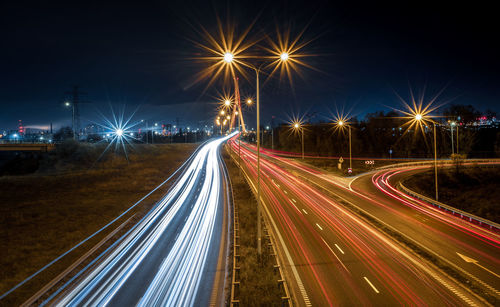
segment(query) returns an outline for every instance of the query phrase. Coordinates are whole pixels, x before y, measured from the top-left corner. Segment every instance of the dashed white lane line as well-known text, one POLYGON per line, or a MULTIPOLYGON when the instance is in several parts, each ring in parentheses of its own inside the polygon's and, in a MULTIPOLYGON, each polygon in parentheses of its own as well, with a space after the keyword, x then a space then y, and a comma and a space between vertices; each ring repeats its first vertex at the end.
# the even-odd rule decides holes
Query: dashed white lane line
POLYGON ((308 212, 304 209, 301 210, 306 214, 308 214, 308 212))
POLYGON ((323 229, 317 222, 316 225, 320 230, 324 230, 323 229))
POLYGON ((373 285, 367 277, 364 277, 365 280, 372 288, 377 294, 380 293, 377 288, 373 285))
POLYGON ((302 214, 299 208, 294 204, 292 204, 296 209, 298 212, 302 214))
POLYGON ((283 193, 288 194, 286 190, 283 191, 285 192, 283 193))
POLYGON ((337 255, 326 241, 322 238, 321 238, 325 244, 331 252, 336 258, 346 271, 350 273, 350 272, 341 260, 337 255))
POLYGON ((292 198, 292 200, 295 204, 296 202, 296 200, 292 198))
POLYGON ((345 254, 343 250, 336 244, 334 244, 337 248, 342 254, 345 254))

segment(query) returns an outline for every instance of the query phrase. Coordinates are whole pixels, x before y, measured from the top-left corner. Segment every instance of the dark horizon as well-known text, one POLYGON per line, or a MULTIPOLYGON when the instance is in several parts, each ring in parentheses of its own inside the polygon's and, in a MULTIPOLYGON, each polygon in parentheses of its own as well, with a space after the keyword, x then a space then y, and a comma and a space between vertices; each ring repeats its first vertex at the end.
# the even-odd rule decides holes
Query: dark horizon
MULTIPOLYGON (((51 4, 2 4, 1 23, 5 47, 0 50, 0 61, 3 73, 0 88, 0 129, 15 129, 20 118, 26 126, 66 125, 70 123, 70 112, 61 105, 65 94, 75 83, 86 93, 89 103, 81 106, 82 123, 87 119, 99 121, 98 112, 109 113, 109 104, 124 105, 131 112, 140 106, 136 119, 170 122, 178 118, 186 125, 213 121, 216 90, 221 91, 221 84, 203 94, 207 81, 188 87, 189 82, 203 66, 188 60, 199 52, 187 38, 197 39, 193 27, 205 26, 209 31, 215 31, 217 11, 223 21, 227 19, 225 5, 198 3, 194 1, 177 1, 173 3, 138 4, 122 3, 118 5, 86 2, 51 4)), ((317 112, 325 120, 337 108, 352 109, 352 114, 362 117, 367 113, 379 110, 389 110, 386 106, 401 108, 395 92, 407 99, 409 86, 417 91, 426 86, 428 95, 432 95, 445 88, 441 99, 456 104, 470 104, 481 111, 491 109, 498 112, 500 95, 498 49, 494 44, 496 25, 493 8, 419 3, 405 4, 336 4, 325 1, 303 3, 291 1, 272 2, 262 1, 252 5, 230 5, 230 17, 238 21, 237 28, 240 32, 259 15, 254 31, 275 32, 275 25, 290 22, 293 35, 310 23, 303 40, 316 38, 303 50, 317 55, 306 60, 320 72, 303 68, 304 79, 295 76, 293 92, 287 82, 270 82, 262 90, 262 117, 264 123, 274 116, 279 120, 306 112, 317 112)), ((241 92, 251 93, 255 84, 241 83, 241 92)))

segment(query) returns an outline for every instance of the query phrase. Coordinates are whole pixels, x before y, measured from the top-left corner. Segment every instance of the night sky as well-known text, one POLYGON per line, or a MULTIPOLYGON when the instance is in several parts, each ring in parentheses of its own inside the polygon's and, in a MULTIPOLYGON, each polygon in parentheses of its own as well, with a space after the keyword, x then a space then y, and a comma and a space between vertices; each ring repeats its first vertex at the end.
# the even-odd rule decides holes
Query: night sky
MULTIPOLYGON (((498 19, 493 8, 477 3, 428 3, 420 1, 385 4, 356 2, 348 5, 324 1, 250 1, 246 2, 190 1, 163 1, 147 3, 113 3, 68 1, 63 3, 10 1, 0 5, 0 31, 2 44, 0 50, 0 130, 15 129, 20 118, 27 127, 47 127, 52 121, 56 127, 70 124, 70 111, 63 107, 64 93, 77 84, 86 92, 86 103, 81 105, 82 123, 91 120, 99 121, 98 112, 108 113, 110 103, 116 108, 126 106, 126 115, 139 107, 134 118, 167 123, 179 118, 181 125, 193 125, 212 122, 214 117, 214 98, 221 89, 221 82, 204 92, 207 81, 188 86, 194 75, 205 66, 191 59, 201 52, 188 39, 201 40, 194 29, 201 25, 211 32, 215 31, 217 13, 223 21, 229 15, 239 33, 258 16, 251 38, 263 32, 274 34, 276 25, 290 24, 292 36, 309 24, 304 36, 304 41, 315 38, 303 51, 315 56, 307 58, 306 62, 321 71, 302 69, 303 79, 295 75, 293 90, 287 81, 271 80, 261 90, 263 123, 267 123, 274 114, 277 122, 305 112, 316 114, 315 120, 326 120, 335 109, 344 107, 359 117, 377 110, 388 110, 387 106, 400 107, 395 92, 407 97, 409 85, 417 90, 425 86, 430 95, 446 86, 440 100, 458 104, 471 104, 482 111, 489 108, 500 112, 500 73, 498 39, 498 19)), ((251 93, 255 85, 244 81, 241 85, 242 92, 251 93)))

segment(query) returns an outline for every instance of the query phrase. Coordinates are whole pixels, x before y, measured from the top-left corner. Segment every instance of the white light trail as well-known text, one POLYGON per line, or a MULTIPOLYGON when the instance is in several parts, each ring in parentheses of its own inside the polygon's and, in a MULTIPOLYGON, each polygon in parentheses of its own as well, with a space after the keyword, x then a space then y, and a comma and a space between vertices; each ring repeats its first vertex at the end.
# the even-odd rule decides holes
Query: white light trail
MULTIPOLYGON (((176 184, 148 215, 124 238, 122 242, 81 280, 58 300, 57 305, 81 305, 85 306, 108 305, 116 297, 117 293, 131 295, 130 304, 144 306, 160 305, 165 306, 190 306, 194 305, 210 249, 213 245, 212 238, 221 238, 213 235, 216 223, 218 209, 223 200, 221 196, 222 184, 221 165, 218 150, 221 143, 234 135, 234 134, 209 142, 200 149, 176 184), (134 289, 124 289, 126 285, 137 274, 141 272, 137 269, 150 261, 157 262, 157 254, 161 255, 159 268, 155 269, 154 275, 144 291, 134 294, 134 289), (183 214, 187 214, 187 219, 178 232, 170 232, 168 236, 165 234, 169 228, 183 214), (164 253, 152 253, 160 242, 166 242, 164 240, 175 241, 169 250, 164 253), (192 209, 186 211, 192 204, 192 209)), ((217 243, 215 248, 220 248, 217 243)))

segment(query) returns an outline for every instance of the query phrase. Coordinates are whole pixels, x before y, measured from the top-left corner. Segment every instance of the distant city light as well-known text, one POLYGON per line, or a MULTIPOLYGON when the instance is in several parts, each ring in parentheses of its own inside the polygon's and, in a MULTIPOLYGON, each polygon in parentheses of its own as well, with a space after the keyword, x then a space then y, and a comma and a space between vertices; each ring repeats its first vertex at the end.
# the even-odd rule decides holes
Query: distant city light
POLYGON ((119 129, 116 130, 115 133, 118 137, 121 137, 123 134, 123 130, 119 128, 119 129))
POLYGON ((284 61, 288 60, 289 56, 290 55, 286 52, 283 52, 280 56, 281 60, 284 61))
POLYGON ((422 115, 420 114, 416 114, 415 117, 416 120, 419 121, 422 119, 422 115))

